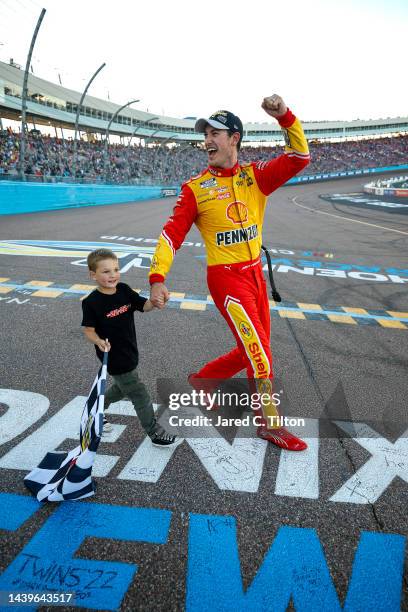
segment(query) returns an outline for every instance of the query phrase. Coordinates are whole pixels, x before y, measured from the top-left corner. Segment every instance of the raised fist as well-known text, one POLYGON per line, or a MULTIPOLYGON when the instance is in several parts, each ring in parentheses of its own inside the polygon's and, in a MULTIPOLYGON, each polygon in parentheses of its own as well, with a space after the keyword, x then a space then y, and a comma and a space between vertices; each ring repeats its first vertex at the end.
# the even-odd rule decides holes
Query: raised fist
POLYGON ((265 112, 271 116, 276 118, 281 116, 285 114, 287 110, 287 107, 282 98, 279 95, 275 94, 269 97, 265 97, 261 105, 265 112))

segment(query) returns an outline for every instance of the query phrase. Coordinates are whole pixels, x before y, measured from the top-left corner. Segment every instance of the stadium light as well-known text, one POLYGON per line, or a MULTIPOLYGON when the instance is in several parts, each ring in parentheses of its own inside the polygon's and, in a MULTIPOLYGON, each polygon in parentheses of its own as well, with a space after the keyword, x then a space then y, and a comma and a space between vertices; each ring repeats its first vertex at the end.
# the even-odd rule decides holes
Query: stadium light
POLYGON ((26 133, 27 129, 26 120, 27 105, 28 83, 28 78, 32 55, 38 33, 44 16, 47 10, 43 8, 38 19, 32 38, 29 50, 27 57, 24 75, 22 97, 22 102, 20 146, 18 169, 21 180, 25 180, 25 161, 26 139, 26 133))
POLYGON ((160 118, 157 116, 154 117, 152 117, 141 123, 136 127, 131 136, 128 142, 128 146, 130 146, 131 141, 139 129, 151 122, 160 118))
POLYGON ((154 156, 152 166, 152 171, 154 175, 155 170, 158 153, 160 149, 164 147, 164 145, 171 141, 177 140, 178 136, 179 135, 175 135, 175 136, 170 137, 161 142, 159 146, 157 146, 154 156))
POLYGON ((145 143, 144 147, 146 148, 147 143, 152 141, 154 136, 161 131, 161 128, 156 130, 149 136, 151 137, 145 138, 144 143, 145 141, 145 143))
POLYGON ((91 84, 100 71, 107 65, 104 62, 96 71, 88 82, 83 92, 78 106, 77 107, 75 126, 74 145, 72 166, 71 173, 75 180, 76 174, 77 150, 77 139, 79 120, 80 113, 85 96, 91 84))
MULTIPOLYGON (((180 153, 188 149, 192 146, 190 142, 182 146, 180 144, 178 149, 177 147, 174 152, 173 160, 174 162, 174 157, 180 153)), ((171 161, 170 158, 170 154, 168 157, 168 160, 164 170, 165 170, 166 173, 169 169, 171 161)))
POLYGON ((125 108, 135 103, 140 102, 140 100, 132 100, 118 108, 110 120, 106 129, 105 134, 104 158, 104 172, 105 182, 107 179, 107 167, 108 149, 109 131, 111 125, 121 111, 125 108))

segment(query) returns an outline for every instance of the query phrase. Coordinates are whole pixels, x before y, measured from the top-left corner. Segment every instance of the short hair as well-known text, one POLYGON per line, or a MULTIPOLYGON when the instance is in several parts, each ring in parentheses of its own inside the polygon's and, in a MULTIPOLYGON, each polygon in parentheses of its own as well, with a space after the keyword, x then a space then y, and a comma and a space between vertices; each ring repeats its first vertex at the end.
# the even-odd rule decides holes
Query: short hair
POLYGON ((117 261, 119 259, 114 252, 109 249, 100 248, 89 253, 87 257, 87 261, 88 267, 90 271, 95 272, 97 267, 97 264, 101 261, 105 259, 112 259, 117 261))
MULTIPOLYGON (((242 136, 240 134, 240 138, 236 146, 237 146, 237 152, 239 152, 241 147, 242 140, 242 136)), ((229 129, 227 130, 229 135, 230 136, 232 136, 235 132, 240 133, 237 130, 235 131, 229 129)))

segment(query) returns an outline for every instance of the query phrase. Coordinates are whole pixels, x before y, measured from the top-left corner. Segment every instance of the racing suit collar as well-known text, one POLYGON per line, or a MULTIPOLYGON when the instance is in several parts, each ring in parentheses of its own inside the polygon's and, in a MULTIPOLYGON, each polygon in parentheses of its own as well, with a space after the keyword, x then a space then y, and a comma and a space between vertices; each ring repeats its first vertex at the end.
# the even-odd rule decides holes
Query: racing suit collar
POLYGON ((239 163, 237 162, 233 167, 229 168, 223 168, 211 166, 212 165, 208 166, 208 170, 212 175, 217 176, 222 176, 226 177, 229 176, 233 176, 238 173, 239 169, 239 163))

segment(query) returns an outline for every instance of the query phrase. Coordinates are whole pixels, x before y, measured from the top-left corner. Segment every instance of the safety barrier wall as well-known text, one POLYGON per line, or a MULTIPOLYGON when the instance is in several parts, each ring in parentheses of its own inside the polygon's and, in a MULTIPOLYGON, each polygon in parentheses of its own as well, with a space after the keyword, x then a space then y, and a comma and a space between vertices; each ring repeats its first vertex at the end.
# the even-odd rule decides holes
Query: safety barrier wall
POLYGON ((408 198, 408 189, 395 188, 389 187, 385 188, 381 187, 373 187, 369 185, 364 185, 364 192, 370 194, 381 196, 401 197, 408 198))
MULTIPOLYGON (((167 186, 153 185, 148 186, 136 185, 73 184, 69 183, 40 183, 2 180, 0 184, 0 215, 25 213, 65 209, 86 206, 92 206, 141 201, 177 195, 180 189, 178 185, 167 186)), ((334 179, 350 178, 392 171, 408 170, 408 164, 403 165, 324 173, 313 175, 302 175, 291 178, 286 184, 308 183, 334 179)))
POLYGON ((384 167, 342 171, 327 173, 321 173, 314 175, 302 175, 294 177, 285 184, 293 184, 314 182, 335 179, 347 178, 375 174, 392 171, 397 171, 408 170, 408 164, 401 165, 397 165, 384 167))
POLYGON ((92 206, 131 202, 154 199, 177 194, 179 190, 179 186, 148 186, 130 185, 122 186, 112 185, 55 183, 57 184, 5 181, 0 181, 0 214, 15 214, 44 211, 56 210, 86 206, 92 206))
POLYGON ((364 192, 374 195, 386 197, 408 198, 408 185, 408 176, 401 176, 399 177, 392 177, 374 182, 369 183, 364 186, 364 192))

